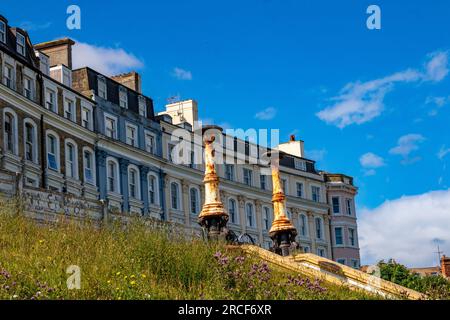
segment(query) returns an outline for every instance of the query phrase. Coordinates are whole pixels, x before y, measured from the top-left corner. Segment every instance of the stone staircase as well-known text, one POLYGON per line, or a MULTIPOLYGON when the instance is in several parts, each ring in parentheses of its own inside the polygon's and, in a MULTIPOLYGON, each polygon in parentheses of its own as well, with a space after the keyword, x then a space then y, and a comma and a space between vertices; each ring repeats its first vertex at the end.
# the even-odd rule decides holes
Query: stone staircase
POLYGON ((283 257, 269 251, 253 245, 243 245, 235 248, 242 250, 247 254, 254 256, 265 261, 271 265, 276 266, 287 271, 298 273, 307 276, 320 279, 323 281, 334 284, 347 286, 352 289, 366 291, 390 299, 399 299, 420 300, 428 298, 423 294, 418 292, 390 282, 369 274, 343 265, 322 257, 312 254, 298 254, 287 257, 283 257))

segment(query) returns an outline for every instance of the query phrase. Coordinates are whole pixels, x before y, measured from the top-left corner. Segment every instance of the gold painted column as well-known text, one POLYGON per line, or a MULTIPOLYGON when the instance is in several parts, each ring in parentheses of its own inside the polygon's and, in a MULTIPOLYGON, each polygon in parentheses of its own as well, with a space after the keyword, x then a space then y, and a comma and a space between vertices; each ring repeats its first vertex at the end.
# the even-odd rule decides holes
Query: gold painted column
POLYGON ((289 255, 289 250, 297 235, 297 231, 287 216, 286 211, 286 197, 283 189, 280 175, 279 164, 281 154, 272 152, 269 156, 271 157, 271 165, 273 188, 273 195, 272 200, 274 212, 274 219, 269 234, 273 242, 273 251, 283 256, 289 255))
POLYGON ((215 165, 215 152, 213 144, 215 140, 215 136, 205 137, 205 175, 203 180, 205 188, 205 200, 198 221, 201 226, 206 230, 208 239, 217 240, 221 235, 226 236, 226 227, 229 217, 225 210, 220 197, 219 186, 219 179, 216 172, 215 165))

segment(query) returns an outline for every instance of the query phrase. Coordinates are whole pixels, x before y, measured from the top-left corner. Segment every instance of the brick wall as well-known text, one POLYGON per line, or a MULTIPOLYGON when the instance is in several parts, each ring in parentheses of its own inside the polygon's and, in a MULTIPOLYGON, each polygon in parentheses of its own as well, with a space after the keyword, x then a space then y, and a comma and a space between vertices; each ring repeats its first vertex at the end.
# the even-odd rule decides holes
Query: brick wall
POLYGON ((443 276, 449 278, 450 278, 450 257, 442 256, 441 259, 441 271, 443 276))

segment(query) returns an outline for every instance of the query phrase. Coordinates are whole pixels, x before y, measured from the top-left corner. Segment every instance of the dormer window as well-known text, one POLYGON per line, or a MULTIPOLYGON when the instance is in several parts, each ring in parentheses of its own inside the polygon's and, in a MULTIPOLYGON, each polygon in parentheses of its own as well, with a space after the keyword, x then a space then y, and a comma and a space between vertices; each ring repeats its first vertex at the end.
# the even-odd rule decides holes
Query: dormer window
POLYGON ((6 25, 4 21, 0 21, 0 41, 4 43, 6 43, 6 25))
POLYGON ((21 34, 18 32, 16 33, 17 47, 17 52, 23 56, 27 55, 26 54, 25 37, 21 34))
POLYGON ((303 171, 306 171, 306 162, 302 160, 296 159, 294 159, 294 163, 295 169, 303 171))
POLYGON ((144 97, 143 96, 139 96, 138 101, 139 99, 139 114, 144 117, 147 117, 146 102, 144 97))
POLYGON ((119 87, 119 99, 120 107, 128 109, 128 99, 127 90, 123 87, 119 87))
POLYGON ((104 77, 102 76, 98 76, 98 96, 106 100, 107 98, 107 90, 106 81, 104 77))

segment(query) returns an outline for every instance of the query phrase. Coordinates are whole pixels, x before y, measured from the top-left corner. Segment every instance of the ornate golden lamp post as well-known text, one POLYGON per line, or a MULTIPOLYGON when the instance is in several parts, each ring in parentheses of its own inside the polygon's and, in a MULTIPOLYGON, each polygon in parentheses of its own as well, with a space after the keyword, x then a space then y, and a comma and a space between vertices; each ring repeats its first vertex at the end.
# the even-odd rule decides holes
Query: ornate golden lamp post
MULTIPOLYGON (((215 141, 215 135, 210 136, 205 136, 204 143, 205 141, 205 176, 203 181, 205 186, 205 201, 203 205, 201 213, 199 215, 198 222, 207 232, 208 239, 218 240, 220 236, 226 237, 228 231, 226 227, 229 217, 225 211, 224 206, 220 198, 219 187, 219 179, 216 172, 215 165, 215 151, 212 143, 215 141)), ((217 130, 221 128, 213 127, 217 130)))
POLYGON ((298 232, 289 219, 286 214, 286 197, 282 185, 280 175, 279 166, 280 158, 282 157, 280 153, 276 151, 267 153, 271 158, 271 169, 273 185, 273 195, 272 200, 274 211, 274 219, 269 234, 273 242, 273 251, 284 256, 289 256, 289 249, 292 243, 295 242, 295 238, 298 232))

